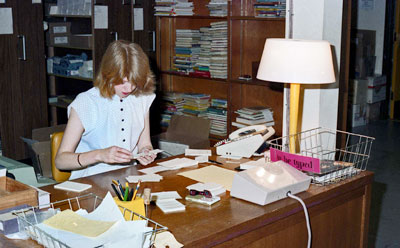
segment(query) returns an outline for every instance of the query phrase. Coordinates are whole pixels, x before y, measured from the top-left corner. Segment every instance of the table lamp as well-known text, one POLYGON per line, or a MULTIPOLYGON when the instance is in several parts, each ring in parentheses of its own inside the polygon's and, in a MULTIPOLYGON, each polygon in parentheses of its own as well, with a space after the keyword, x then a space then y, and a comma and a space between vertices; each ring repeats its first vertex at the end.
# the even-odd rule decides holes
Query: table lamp
POLYGON ((290 102, 289 137, 289 145, 290 153, 296 153, 295 135, 298 129, 297 127, 298 121, 300 88, 300 84, 326 84, 336 82, 334 71, 331 48, 329 42, 321 40, 278 39, 267 39, 265 45, 261 59, 257 75, 258 79, 267 81, 283 83, 290 83, 290 102))

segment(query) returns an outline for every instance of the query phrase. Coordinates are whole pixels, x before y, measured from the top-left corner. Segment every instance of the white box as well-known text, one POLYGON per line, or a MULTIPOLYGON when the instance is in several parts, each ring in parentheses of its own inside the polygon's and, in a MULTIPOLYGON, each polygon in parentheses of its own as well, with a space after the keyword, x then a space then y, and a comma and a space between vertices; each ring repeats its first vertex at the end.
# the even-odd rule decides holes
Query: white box
POLYGON ((368 81, 369 80, 364 79, 354 79, 349 81, 349 102, 352 104, 363 104, 367 102, 368 81))
POLYGON ((373 103, 382 101, 386 99, 386 76, 384 75, 375 75, 375 76, 367 78, 368 82, 367 99, 367 103, 373 103))

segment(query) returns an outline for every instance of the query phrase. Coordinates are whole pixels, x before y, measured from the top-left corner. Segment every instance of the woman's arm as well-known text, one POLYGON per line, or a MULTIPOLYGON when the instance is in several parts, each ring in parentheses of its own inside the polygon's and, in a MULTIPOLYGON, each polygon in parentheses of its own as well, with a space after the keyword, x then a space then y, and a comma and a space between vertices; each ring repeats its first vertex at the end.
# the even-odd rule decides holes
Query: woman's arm
POLYGON ((81 138, 84 131, 84 128, 80 120, 78 115, 75 110, 71 108, 70 114, 66 128, 64 132, 63 138, 56 156, 55 162, 58 169, 63 170, 71 170, 80 169, 96 163, 102 162, 109 163, 125 163, 130 162, 131 158, 131 154, 128 150, 118 147, 114 146, 104 149, 100 149, 87 152, 79 154, 80 153, 75 153, 76 148, 81 138))
MULTIPOLYGON (((150 129, 149 112, 145 115, 145 120, 144 129, 141 134, 138 143, 138 147, 139 153, 147 153, 151 150, 153 149, 150 136, 150 129)), ((142 165, 146 165, 154 161, 155 157, 156 159, 156 154, 148 154, 144 156, 141 156, 138 160, 142 165)))

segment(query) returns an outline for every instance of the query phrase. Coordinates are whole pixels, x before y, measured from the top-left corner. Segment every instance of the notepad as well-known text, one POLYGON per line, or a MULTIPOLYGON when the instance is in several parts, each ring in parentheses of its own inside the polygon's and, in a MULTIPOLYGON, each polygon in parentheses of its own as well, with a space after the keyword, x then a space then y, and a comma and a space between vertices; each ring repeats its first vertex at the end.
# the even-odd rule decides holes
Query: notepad
POLYGON ((55 189, 65 190, 68 191, 77 192, 81 192, 91 188, 93 186, 89 184, 78 183, 78 182, 67 181, 62 183, 61 183, 54 186, 55 189))
POLYGON ((184 205, 175 199, 165 199, 161 200, 157 200, 156 202, 156 205, 165 213, 170 213, 174 212, 183 211, 185 210, 185 205, 184 205))

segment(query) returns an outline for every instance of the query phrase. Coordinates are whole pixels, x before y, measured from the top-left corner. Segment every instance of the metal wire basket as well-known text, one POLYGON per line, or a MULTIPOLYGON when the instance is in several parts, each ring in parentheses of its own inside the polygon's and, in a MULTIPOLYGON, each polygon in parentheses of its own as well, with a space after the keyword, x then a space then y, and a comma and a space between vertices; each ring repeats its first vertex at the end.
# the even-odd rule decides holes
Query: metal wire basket
MULTIPOLYGON (((12 212, 17 216, 17 218, 20 231, 24 231, 31 238, 45 247, 58 248, 69 248, 71 247, 50 235, 37 226, 36 225, 53 216, 60 210, 70 209, 74 211, 80 209, 84 209, 91 212, 97 208, 103 199, 90 192, 89 194, 55 202, 49 204, 32 207, 12 212), (43 211, 50 209, 55 211, 43 211)), ((143 240, 148 237, 150 241, 149 247, 153 246, 155 239, 157 233, 168 229, 168 228, 144 216, 125 208, 118 206, 122 211, 123 216, 130 216, 131 220, 139 218, 139 219, 147 221, 147 226, 152 227, 152 230, 143 233, 143 240)))
POLYGON ((267 141, 267 143, 270 147, 271 161, 277 160, 276 154, 279 153, 278 160, 284 160, 287 154, 286 162, 290 161, 293 166, 303 171, 312 177, 312 183, 319 185, 324 185, 334 183, 353 176, 366 169, 369 158, 372 145, 375 138, 337 130, 333 130, 321 127, 304 131, 296 134, 267 141), (294 163, 297 157, 299 161, 305 161, 301 159, 309 159, 309 164, 301 162, 294 163), (290 142, 294 142, 294 152, 290 150, 290 142))

